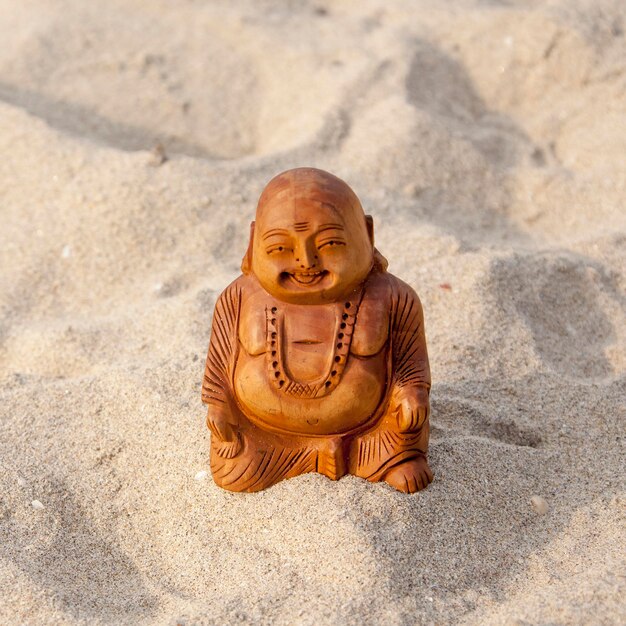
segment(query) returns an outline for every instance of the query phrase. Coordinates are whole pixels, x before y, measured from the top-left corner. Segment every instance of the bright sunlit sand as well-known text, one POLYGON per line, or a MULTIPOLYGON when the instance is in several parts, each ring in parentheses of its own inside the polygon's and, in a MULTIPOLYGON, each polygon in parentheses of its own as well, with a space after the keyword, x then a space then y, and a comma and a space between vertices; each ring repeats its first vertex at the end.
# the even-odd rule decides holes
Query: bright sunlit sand
POLYGON ((8 624, 526 624, 616 624, 625 622, 624 423, 626 332, 624 269, 626 265, 626 45, 623 3, 618 0, 533 2, 353 0, 332 2, 115 0, 106 2, 0 0, 0 622, 8 624), (227 493, 214 486, 209 469, 209 436, 199 395, 213 307, 218 293, 238 275, 258 194, 276 172, 305 164, 331 171, 349 183, 375 221, 376 244, 394 272, 418 291, 423 304, 433 380, 431 462, 436 481, 425 491, 411 497, 349 476, 334 483, 318 474, 299 477, 253 495, 227 493))

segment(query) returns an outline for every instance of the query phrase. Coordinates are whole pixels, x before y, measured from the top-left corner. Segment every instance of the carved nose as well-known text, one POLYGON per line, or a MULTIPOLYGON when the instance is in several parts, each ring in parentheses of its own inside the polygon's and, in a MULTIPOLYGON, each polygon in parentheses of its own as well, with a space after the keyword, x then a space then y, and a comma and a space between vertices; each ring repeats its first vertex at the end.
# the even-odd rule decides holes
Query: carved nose
POLYGON ((312 269, 316 267, 318 260, 318 256, 312 252, 314 251, 308 249, 308 247, 303 247, 300 252, 300 256, 294 260, 300 264, 300 269, 312 269))

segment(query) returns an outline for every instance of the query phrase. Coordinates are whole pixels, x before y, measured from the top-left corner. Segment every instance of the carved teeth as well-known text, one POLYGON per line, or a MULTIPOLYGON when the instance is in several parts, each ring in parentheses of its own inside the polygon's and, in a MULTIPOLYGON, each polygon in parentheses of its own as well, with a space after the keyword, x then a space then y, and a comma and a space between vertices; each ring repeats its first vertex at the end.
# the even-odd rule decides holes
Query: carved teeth
POLYGON ((297 282, 304 284, 311 284, 319 279, 324 275, 324 271, 313 272, 309 271, 305 271, 301 272, 295 272, 291 274, 291 277, 297 282))

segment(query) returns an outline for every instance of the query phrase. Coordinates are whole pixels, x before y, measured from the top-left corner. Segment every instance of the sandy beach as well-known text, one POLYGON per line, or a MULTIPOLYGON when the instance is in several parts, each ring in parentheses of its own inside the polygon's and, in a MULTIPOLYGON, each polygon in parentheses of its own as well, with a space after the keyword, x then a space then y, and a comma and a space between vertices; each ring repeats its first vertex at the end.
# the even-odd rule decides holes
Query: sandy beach
POLYGON ((520 2, 389 0, 252 1, 0 0, 0 472, 0 621, 7 624, 200 625, 626 624, 626 410, 626 18, 621 0, 520 2), (289 480, 257 494, 232 494, 214 486, 209 469, 209 437, 200 390, 215 298, 238 273, 259 193, 274 174, 299 165, 323 168, 348 181, 375 222, 376 245, 389 261, 391 271, 414 287, 423 302, 433 381, 430 461, 436 478, 428 490, 410 496, 349 476, 335 482, 315 473, 289 480))

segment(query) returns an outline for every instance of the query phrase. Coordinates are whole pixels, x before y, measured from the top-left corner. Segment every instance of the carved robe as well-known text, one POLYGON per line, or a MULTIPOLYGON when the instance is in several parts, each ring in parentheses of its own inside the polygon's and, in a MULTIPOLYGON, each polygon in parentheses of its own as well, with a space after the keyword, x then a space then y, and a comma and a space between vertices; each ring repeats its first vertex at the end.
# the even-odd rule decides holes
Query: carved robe
MULTIPOLYGON (((264 428, 236 396, 235 373, 238 354, 243 349, 238 331, 243 306, 252 291, 259 290, 254 275, 241 276, 225 289, 216 303, 202 389, 202 401, 211 408, 231 414, 235 437, 230 441, 225 441, 211 428, 211 468, 215 482, 223 488, 235 491, 259 491, 283 479, 309 472, 320 472, 335 480, 348 473, 373 481, 380 481, 387 471, 403 462, 427 454, 429 427, 428 419, 414 432, 402 432, 398 425, 397 409, 390 400, 393 388, 421 386, 430 389, 430 375, 421 304, 415 292, 401 280, 377 267, 364 282, 361 309, 371 326, 372 312, 383 311, 386 337, 383 347, 385 378, 382 382, 381 399, 376 409, 359 427, 322 436, 304 432, 295 436, 276 428, 264 428)), ((358 314, 353 323, 358 330, 359 320, 358 314)), ((345 358, 363 358, 348 354, 345 358)))

